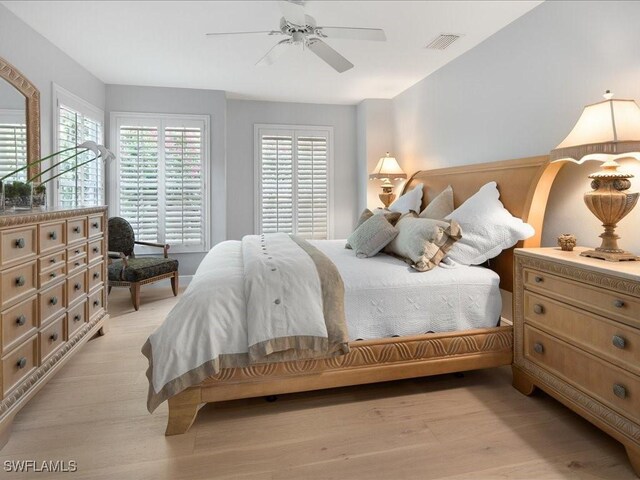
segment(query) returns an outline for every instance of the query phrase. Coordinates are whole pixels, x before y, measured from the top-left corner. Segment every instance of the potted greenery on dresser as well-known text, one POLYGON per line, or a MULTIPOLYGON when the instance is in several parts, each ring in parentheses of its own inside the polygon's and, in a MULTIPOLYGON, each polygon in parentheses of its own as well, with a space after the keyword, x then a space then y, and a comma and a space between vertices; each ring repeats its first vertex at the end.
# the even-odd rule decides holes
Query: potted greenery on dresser
POLYGON ((44 208, 46 204, 46 183, 64 174, 75 170, 100 158, 105 162, 115 158, 114 154, 105 147, 94 142, 88 141, 76 146, 65 149, 29 163, 22 167, 15 170, 0 178, 0 210, 28 210, 34 208, 44 208), (32 166, 38 165, 45 161, 65 153, 72 153, 58 162, 54 161, 48 168, 24 181, 16 180, 24 170, 28 170, 32 166), (75 164, 63 171, 53 172, 56 168, 75 158, 75 164), (93 153, 93 157, 78 163, 77 156, 89 151, 93 153), (50 172, 55 173, 46 179, 42 180, 44 174, 50 172))

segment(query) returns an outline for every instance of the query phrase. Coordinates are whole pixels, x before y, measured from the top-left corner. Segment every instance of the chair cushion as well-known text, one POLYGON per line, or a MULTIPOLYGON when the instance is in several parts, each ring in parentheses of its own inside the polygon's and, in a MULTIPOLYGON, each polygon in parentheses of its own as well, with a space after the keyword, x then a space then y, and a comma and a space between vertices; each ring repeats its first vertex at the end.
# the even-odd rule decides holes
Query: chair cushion
POLYGON ((114 260, 108 267, 108 278, 112 281, 116 281, 137 282, 155 277, 160 275, 177 271, 179 263, 174 259, 168 259, 156 257, 144 257, 140 258, 130 258, 128 261, 128 267, 126 267, 121 279, 121 273, 123 267, 122 260, 114 260))
POLYGON ((123 252, 127 257, 131 255, 134 249, 134 241, 135 241, 133 228, 131 226, 128 221, 120 217, 113 217, 108 219, 108 250, 111 252, 123 252))

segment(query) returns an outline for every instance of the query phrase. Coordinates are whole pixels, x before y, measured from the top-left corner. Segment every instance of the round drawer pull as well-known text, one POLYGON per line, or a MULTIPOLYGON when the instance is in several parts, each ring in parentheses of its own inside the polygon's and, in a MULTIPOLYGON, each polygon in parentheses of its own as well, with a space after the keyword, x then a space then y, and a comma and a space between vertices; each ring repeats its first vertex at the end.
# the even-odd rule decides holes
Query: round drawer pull
POLYGON ((59 337, 57 332, 55 332, 50 336, 50 340, 54 342, 58 340, 59 337))
POLYGON ((80 315, 75 315, 73 318, 74 322, 77 322, 81 320, 81 319, 80 315))
POLYGON ((543 305, 539 304, 534 304, 533 309, 533 311, 537 314, 542 314, 544 313, 544 309, 543 305))
POLYGON ((24 248, 26 245, 25 239, 23 238, 18 238, 20 239, 16 239, 15 244, 16 247, 19 248, 24 248))
POLYGON ((77 255, 80 254, 80 250, 78 249, 77 251, 76 249, 74 253, 77 255))
POLYGON ((54 272, 52 272, 51 274, 50 272, 50 277, 53 278, 54 278, 58 275, 54 272))
POLYGON ((16 366, 20 369, 22 369, 26 367, 27 363, 27 359, 25 357, 21 357, 16 364, 16 366))
POLYGON ((51 258, 50 261, 51 264, 55 264, 56 263, 56 259, 55 258, 51 258))
POLYGON ((80 265, 80 262, 75 262, 74 266, 75 265, 77 267, 81 266, 80 265))
POLYGON ((625 302, 621 300, 617 299, 615 300, 614 300, 613 304, 615 308, 622 308, 625 306, 625 302))
POLYGON ((535 276, 534 279, 535 283, 542 283, 544 281, 543 277, 537 276, 535 276))
POLYGON ((94 272, 93 275, 93 279, 98 279, 100 276, 101 275, 97 272, 94 272))
POLYGON ((612 343, 615 347, 620 349, 624 349, 626 345, 626 341, 624 337, 618 335, 614 335, 612 338, 612 343))
POLYGON ((81 285, 80 283, 76 283, 74 286, 74 290, 76 290, 76 291, 81 289, 81 285))
POLYGON ((541 354, 544 352, 544 346, 540 343, 535 343, 533 347, 533 348, 536 353, 541 354))
POLYGON ((16 285, 20 287, 25 285, 26 281, 24 276, 20 276, 16 278, 16 285))
POLYGON ((627 397, 627 391, 625 387, 623 385, 619 384, 614 384, 613 387, 613 393, 618 397, 623 399, 627 397))
POLYGON ((98 307, 100 304, 101 303, 97 300, 96 299, 93 303, 94 308, 95 307, 98 307))
POLYGON ((92 222, 92 228, 96 229, 99 228, 99 224, 98 222, 94 222, 93 224, 92 222))
POLYGON ((80 228, 81 227, 77 226, 73 228, 73 232, 76 233, 80 233, 80 228))
POLYGON ((57 238, 57 233, 54 231, 53 231, 49 233, 49 238, 52 240, 56 240, 57 238))
POLYGON ((25 325, 26 321, 26 317, 25 316, 21 314, 16 320, 16 322, 18 326, 22 326, 25 325))
POLYGON ((92 253, 97 253, 99 252, 99 248, 97 247, 93 247, 92 251, 94 252, 92 253))
POLYGON ((56 305, 58 302, 58 300, 56 296, 54 296, 50 298, 50 302, 52 305, 56 305))

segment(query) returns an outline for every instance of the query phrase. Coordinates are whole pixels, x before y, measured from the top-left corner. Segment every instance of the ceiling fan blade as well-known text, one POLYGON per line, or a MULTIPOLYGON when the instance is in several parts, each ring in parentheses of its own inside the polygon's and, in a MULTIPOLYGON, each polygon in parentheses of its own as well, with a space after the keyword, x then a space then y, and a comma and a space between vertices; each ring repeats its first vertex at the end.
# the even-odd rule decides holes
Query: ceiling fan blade
POLYGON ((286 49, 286 46, 291 44, 290 38, 285 40, 283 40, 275 45, 255 64, 258 66, 268 66, 274 64, 277 59, 282 55, 286 49))
POLYGON ((282 34, 282 32, 278 31, 242 31, 240 32, 219 32, 207 33, 204 35, 209 36, 219 36, 232 35, 255 34, 266 34, 271 35, 282 34))
POLYGON ((309 49, 323 60, 338 72, 341 73, 354 67, 354 65, 332 48, 320 39, 312 38, 307 43, 309 49))
POLYGON ((379 41, 386 41, 386 36, 384 30, 375 28, 339 27, 317 27, 322 35, 329 38, 348 39, 360 40, 379 41))
POLYGON ((290 23, 298 26, 302 26, 306 25, 305 11, 303 6, 299 4, 289 1, 283 0, 279 2, 281 11, 286 21, 290 23))

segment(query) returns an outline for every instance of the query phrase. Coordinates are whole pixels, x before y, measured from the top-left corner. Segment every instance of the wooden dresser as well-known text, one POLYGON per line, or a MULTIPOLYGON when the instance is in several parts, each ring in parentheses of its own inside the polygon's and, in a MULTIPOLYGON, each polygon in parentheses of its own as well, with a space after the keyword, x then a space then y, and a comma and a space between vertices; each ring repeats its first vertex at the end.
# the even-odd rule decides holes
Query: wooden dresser
POLYGON ((531 394, 537 386, 624 444, 634 471, 640 476, 640 262, 611 262, 579 256, 582 247, 568 253, 552 247, 551 248, 516 249, 514 301, 514 387, 526 395, 531 394))
POLYGON ((106 271, 106 206, 69 210, 39 210, 0 214, 0 449, 8 439, 13 418, 24 405, 87 340, 98 332, 103 333, 107 317, 105 285, 106 271))

